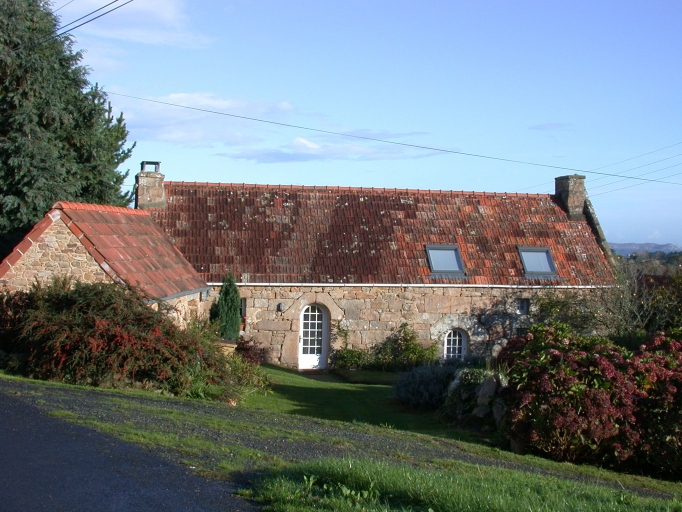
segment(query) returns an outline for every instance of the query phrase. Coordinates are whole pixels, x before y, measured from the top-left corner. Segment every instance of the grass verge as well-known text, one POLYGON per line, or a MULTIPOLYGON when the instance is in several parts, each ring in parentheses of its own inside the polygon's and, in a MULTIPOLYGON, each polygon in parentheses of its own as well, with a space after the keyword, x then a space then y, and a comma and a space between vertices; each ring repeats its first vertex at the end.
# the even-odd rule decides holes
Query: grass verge
POLYGON ((248 398, 249 408, 137 392, 89 389, 0 375, 0 391, 39 407, 64 420, 90 427, 163 454, 207 476, 250 481, 256 472, 275 472, 256 485, 251 496, 269 503, 273 510, 308 510, 304 508, 281 508, 296 505, 288 496, 300 494, 313 476, 321 483, 311 487, 305 499, 317 504, 334 499, 326 510, 342 510, 364 491, 377 490, 380 494, 373 504, 361 505, 368 510, 400 510, 402 506, 418 510, 453 510, 439 505, 460 498, 443 497, 436 486, 410 490, 419 499, 403 505, 403 498, 392 498, 400 480, 410 489, 409 479, 455 482, 449 486, 467 493, 457 481, 487 496, 480 507, 469 510, 497 510, 495 496, 500 493, 499 502, 507 507, 506 495, 519 496, 519 506, 511 504, 509 510, 577 510, 592 499, 596 505, 591 510, 615 510, 611 504, 620 502, 620 510, 680 510, 678 501, 655 499, 648 501, 630 492, 628 488, 682 496, 682 484, 632 475, 619 474, 589 466, 578 466, 504 452, 485 444, 462 441, 459 433, 441 426, 432 415, 416 415, 393 401, 390 387, 353 385, 324 376, 310 377, 279 369, 267 369, 275 385, 273 394, 248 398), (540 491, 526 495, 518 489, 539 482, 559 493, 577 494, 566 503, 549 500, 553 507, 535 508, 540 491), (360 396, 375 398, 376 403, 365 404, 360 414, 351 414, 358 401, 355 396, 331 405, 343 410, 335 411, 324 401, 353 392, 355 387, 360 396), (358 475, 336 471, 345 464, 362 470, 358 475), (470 454, 480 465, 463 463, 459 454, 470 454), (381 480, 383 473, 398 475, 393 483, 381 480), (296 411, 306 407, 310 414, 301 417, 296 411), (516 466, 514 470, 490 466, 496 465, 516 466), (508 487, 496 487, 501 478, 508 487), (310 403, 320 405, 317 415, 310 403), (373 465, 361 459, 373 458, 373 465), (445 435, 439 429, 448 430, 452 435, 445 435), (372 422, 362 422, 363 414, 372 422), (352 418, 340 422, 335 417, 352 418), (607 482, 611 487, 594 485, 607 482))
POLYGON ((682 503, 676 500, 662 500, 640 497, 627 492, 551 477, 534 475, 497 468, 461 465, 458 472, 419 469, 406 465, 364 460, 326 459, 299 464, 277 471, 257 482, 253 491, 243 494, 266 504, 266 510, 282 512, 301 512, 311 510, 348 511, 359 509, 369 511, 481 511, 586 511, 682 511, 682 503))

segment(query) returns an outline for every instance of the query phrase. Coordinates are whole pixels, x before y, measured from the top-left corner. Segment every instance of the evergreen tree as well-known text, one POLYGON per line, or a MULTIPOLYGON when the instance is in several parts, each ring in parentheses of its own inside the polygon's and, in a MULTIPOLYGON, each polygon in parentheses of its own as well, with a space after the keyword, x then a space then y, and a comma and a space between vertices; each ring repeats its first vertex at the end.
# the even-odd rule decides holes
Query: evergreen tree
POLYGON ((25 229, 40 220, 55 201, 77 201, 124 206, 130 202, 132 193, 121 193, 121 186, 128 173, 118 173, 117 167, 130 156, 134 146, 126 148, 127 130, 122 116, 114 117, 106 95, 97 85, 90 84, 87 78, 88 70, 80 64, 83 55, 73 51, 73 40, 68 36, 55 37, 58 20, 52 13, 47 0, 0 0, 0 234, 25 229))
POLYGON ((232 340, 237 340, 240 332, 241 317, 240 313, 241 309, 241 299, 233 276, 230 272, 224 279, 217 302, 212 305, 210 312, 210 318, 218 323, 218 332, 222 338, 232 340))

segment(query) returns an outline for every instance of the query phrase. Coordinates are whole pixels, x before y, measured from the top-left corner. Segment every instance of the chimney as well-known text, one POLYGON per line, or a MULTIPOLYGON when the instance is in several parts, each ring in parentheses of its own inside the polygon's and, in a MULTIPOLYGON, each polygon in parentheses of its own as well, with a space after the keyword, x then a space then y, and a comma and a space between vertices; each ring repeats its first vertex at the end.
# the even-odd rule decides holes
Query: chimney
POLYGON ((166 209, 167 201, 163 184, 164 180, 164 175, 160 173, 160 162, 144 161, 141 164, 141 169, 140 173, 136 175, 136 186, 135 209, 166 209), (148 166, 154 170, 147 170, 148 166))
POLYGON ((569 220, 585 220, 585 214, 584 214, 587 198, 587 194, 584 183, 585 176, 574 174, 575 175, 563 176, 555 178, 555 194, 561 205, 568 214, 569 220))

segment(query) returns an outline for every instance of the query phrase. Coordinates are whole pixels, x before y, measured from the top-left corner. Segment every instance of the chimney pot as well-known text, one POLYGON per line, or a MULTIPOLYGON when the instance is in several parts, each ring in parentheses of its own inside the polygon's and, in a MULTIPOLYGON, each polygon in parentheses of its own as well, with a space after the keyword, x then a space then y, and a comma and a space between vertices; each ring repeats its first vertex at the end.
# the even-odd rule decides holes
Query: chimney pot
POLYGON ((136 186, 135 209, 166 209, 167 201, 163 184, 164 180, 164 175, 160 173, 161 162, 145 161, 141 161, 141 172, 136 175, 136 186), (152 167, 154 171, 148 171, 147 167, 152 167))
POLYGON ((574 175, 563 176, 555 178, 555 194, 564 210, 568 213, 569 220, 585 220, 584 210, 587 198, 587 194, 584 182, 586 176, 574 174, 574 175))

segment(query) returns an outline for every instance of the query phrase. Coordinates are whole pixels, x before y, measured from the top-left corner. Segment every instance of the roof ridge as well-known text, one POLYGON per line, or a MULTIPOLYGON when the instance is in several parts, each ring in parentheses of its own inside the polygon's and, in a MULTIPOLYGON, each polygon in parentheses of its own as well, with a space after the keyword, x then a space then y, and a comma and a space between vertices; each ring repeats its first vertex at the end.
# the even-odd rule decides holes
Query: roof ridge
POLYGON ((466 195, 497 196, 534 197, 544 196, 548 197, 553 194, 542 194, 520 193, 473 191, 460 191, 428 189, 379 188, 369 187, 322 186, 298 185, 281 185, 259 184, 208 182, 165 181, 163 185, 182 186, 223 187, 264 189, 295 190, 341 192, 354 191, 372 193, 397 193, 420 194, 466 195))
POLYGON ((108 205, 63 201, 58 201, 52 207, 52 209, 67 210, 81 210, 114 213, 118 213, 126 215, 149 215, 149 213, 143 210, 108 205))

